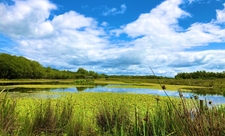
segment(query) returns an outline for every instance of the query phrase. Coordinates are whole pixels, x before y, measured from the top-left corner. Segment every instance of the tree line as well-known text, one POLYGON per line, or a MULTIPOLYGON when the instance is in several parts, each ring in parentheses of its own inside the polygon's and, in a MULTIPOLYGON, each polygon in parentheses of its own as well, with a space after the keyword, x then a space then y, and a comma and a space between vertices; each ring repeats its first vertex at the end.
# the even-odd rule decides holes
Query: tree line
POLYGON ((116 78, 125 79, 157 79, 155 78, 160 79, 170 79, 171 77, 158 76, 152 75, 109 75, 111 76, 106 76, 106 78, 109 78, 114 79, 112 78, 118 79, 116 78))
POLYGON ((195 72, 191 72, 189 73, 185 72, 179 73, 174 77, 177 79, 212 79, 221 78, 225 78, 225 71, 221 72, 211 72, 201 71, 197 71, 195 72))
POLYGON ((4 53, 0 53, 0 78, 3 79, 74 79, 85 78, 86 76, 90 76, 94 78, 97 78, 105 75, 101 74, 99 74, 93 71, 88 71, 82 68, 80 68, 75 72, 74 72, 66 70, 59 71, 61 70, 54 69, 50 67, 46 67, 42 66, 39 62, 30 60, 24 57, 20 56, 14 56, 4 53))

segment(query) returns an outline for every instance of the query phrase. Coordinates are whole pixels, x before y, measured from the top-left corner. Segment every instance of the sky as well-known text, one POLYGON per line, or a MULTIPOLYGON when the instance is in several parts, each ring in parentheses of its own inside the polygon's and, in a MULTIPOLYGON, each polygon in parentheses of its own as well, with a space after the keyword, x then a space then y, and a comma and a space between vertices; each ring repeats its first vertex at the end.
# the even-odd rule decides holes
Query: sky
POLYGON ((29 59, 37 61, 45 67, 49 66, 61 70, 77 71, 80 67, 100 73, 111 75, 119 74, 124 75, 152 75, 150 68, 151 67, 156 75, 172 77, 178 73, 183 72, 193 72, 199 70, 218 72, 225 71, 225 0, 63 0, 0 0, 0 53, 6 53, 25 57, 29 59))

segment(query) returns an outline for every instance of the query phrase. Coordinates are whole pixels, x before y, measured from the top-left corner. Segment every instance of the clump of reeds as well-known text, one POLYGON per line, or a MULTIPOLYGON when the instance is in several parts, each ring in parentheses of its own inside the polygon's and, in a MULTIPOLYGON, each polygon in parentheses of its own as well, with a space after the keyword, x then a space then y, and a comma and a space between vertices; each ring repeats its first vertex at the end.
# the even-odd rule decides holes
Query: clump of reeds
POLYGON ((7 93, 3 95, 4 88, 0 93, 0 133, 6 135, 11 135, 15 133, 17 125, 16 127, 16 118, 17 114, 15 110, 16 106, 16 101, 9 99, 8 100, 7 93))
POLYGON ((125 104, 116 105, 119 107, 116 107, 115 105, 111 107, 110 106, 105 104, 100 107, 99 106, 99 110, 96 116, 96 125, 97 125, 101 132, 101 134, 107 134, 124 135, 127 131, 128 133, 131 124, 130 115, 125 105, 125 104))
POLYGON ((36 134, 47 133, 57 133, 57 126, 56 128, 57 121, 57 116, 54 112, 54 111, 51 100, 49 100, 45 102, 41 101, 39 105, 37 107, 34 112, 33 118, 31 124, 31 129, 32 133, 36 134))
POLYGON ((162 106, 158 105, 158 106, 154 112, 151 112, 147 111, 145 116, 142 121, 142 125, 140 122, 136 133, 139 135, 176 135, 180 136, 187 135, 193 135, 204 136, 209 135, 218 136, 225 135, 225 123, 224 125, 225 120, 224 113, 225 115, 225 110, 224 106, 214 106, 213 107, 212 102, 208 101, 209 105, 203 105, 203 109, 198 99, 197 99, 193 101, 188 99, 184 99, 183 96, 180 101, 181 104, 177 104, 177 100, 175 106, 171 104, 171 101, 166 104, 166 106, 162 106))
POLYGON ((77 121, 75 116, 74 115, 75 110, 74 109, 74 104, 71 98, 70 99, 69 97, 64 100, 55 100, 55 101, 50 99, 43 101, 42 101, 38 104, 37 108, 34 112, 34 114, 31 118, 31 133, 34 134, 48 134, 61 135, 65 134, 78 135, 82 130, 83 132, 83 126, 82 122, 77 121))
POLYGON ((176 135, 197 135, 201 136, 210 135, 218 136, 223 135, 225 134, 225 126, 223 122, 225 121, 224 115, 225 111, 220 110, 225 108, 212 105, 212 101, 209 101, 209 105, 207 105, 207 101, 205 99, 205 105, 203 100, 199 100, 198 96, 194 96, 195 99, 190 99, 184 98, 181 92, 180 93, 180 103, 182 104, 179 104, 175 107, 170 107, 168 110, 173 112, 169 112, 172 113, 169 117, 171 117, 170 122, 173 126, 176 133, 176 135))

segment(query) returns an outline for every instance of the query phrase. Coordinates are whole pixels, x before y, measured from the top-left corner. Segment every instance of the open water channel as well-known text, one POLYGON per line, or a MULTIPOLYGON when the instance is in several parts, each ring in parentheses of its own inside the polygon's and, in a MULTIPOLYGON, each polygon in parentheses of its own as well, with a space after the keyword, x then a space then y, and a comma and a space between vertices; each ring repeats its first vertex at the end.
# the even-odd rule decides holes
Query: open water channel
MULTIPOLYGON (((60 97, 60 93, 58 92, 68 92, 72 93, 87 92, 104 92, 121 93, 125 93, 144 94, 148 94, 162 96, 179 97, 179 92, 177 91, 173 91, 167 90, 165 91, 156 89, 142 88, 127 88, 120 85, 115 85, 109 84, 107 85, 97 85, 90 87, 81 87, 61 88, 48 89, 32 88, 20 88, 10 89, 10 95, 16 97, 34 97, 39 98, 56 97, 60 97), (50 96, 44 92, 55 92, 50 96)), ((197 95, 199 98, 200 99, 209 101, 209 100, 213 102, 215 104, 225 104, 225 98, 223 94, 217 93, 206 93, 203 91, 202 90, 200 94, 199 90, 197 94, 197 92, 182 92, 183 96, 186 98, 190 98, 197 95)))

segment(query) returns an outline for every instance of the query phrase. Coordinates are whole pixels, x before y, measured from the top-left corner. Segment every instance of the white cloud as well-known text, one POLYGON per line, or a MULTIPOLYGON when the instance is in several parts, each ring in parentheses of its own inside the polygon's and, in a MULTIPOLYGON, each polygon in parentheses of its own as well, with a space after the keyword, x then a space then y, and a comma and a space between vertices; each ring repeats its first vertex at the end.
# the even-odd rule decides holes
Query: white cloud
MULTIPOLYGON (((179 26, 179 20, 185 18, 189 18, 190 14, 181 9, 182 0, 166 0, 148 13, 141 14, 137 20, 114 30, 109 30, 110 36, 103 28, 109 24, 106 22, 98 23, 94 18, 85 16, 74 11, 69 11, 59 15, 55 15, 52 20, 49 20, 50 12, 58 7, 46 0, 25 0, 27 1, 16 0, 14 5, 6 5, 0 2, 0 20, 5 20, 0 22, 0 32, 19 44, 15 49, 26 57, 39 61, 46 66, 53 66, 56 68, 62 68, 73 70, 77 70, 78 67, 83 67, 87 69, 110 74, 122 73, 127 74, 151 74, 149 67, 150 65, 156 73, 166 76, 173 75, 177 72, 201 70, 218 70, 225 67, 225 50, 219 50, 191 51, 187 51, 195 48, 198 46, 206 46, 210 43, 220 43, 225 42, 225 29, 219 25, 224 22, 224 10, 217 10, 217 19, 207 23, 194 23, 187 30, 179 26), (119 37, 121 33, 126 33, 132 40, 113 43, 107 38, 113 38, 113 34, 119 37)), ((108 15, 117 14, 123 14, 126 10, 126 5, 122 4, 120 10, 116 9, 111 9, 108 15)))
POLYGON ((217 16, 217 22, 221 23, 225 23, 225 3, 222 5, 224 5, 224 9, 222 10, 216 10, 217 16))
POLYGON ((92 18, 84 17, 84 16, 80 14, 75 12, 76 11, 70 11, 68 12, 67 12, 61 15, 55 16, 52 21, 52 24, 58 29, 76 29, 88 27, 92 27, 91 26, 96 24, 94 20, 92 18))
POLYGON ((142 45, 145 47, 154 48, 155 45, 157 48, 166 49, 170 51, 173 50, 182 50, 196 46, 201 46, 209 44, 207 43, 220 42, 224 42, 225 33, 225 29, 223 29, 218 25, 213 22, 205 23, 195 23, 187 29, 183 30, 178 24, 178 19, 190 16, 188 13, 180 9, 179 6, 182 2, 181 0, 167 0, 148 13, 142 14, 140 16, 137 20, 127 25, 121 29, 113 30, 118 36, 122 31, 128 34, 129 36, 134 37, 142 36, 141 38, 137 38, 134 42, 135 45, 139 44, 139 46, 142 45))
POLYGON ((56 9, 57 7, 48 1, 46 0, 31 0, 27 1, 15 0, 15 4, 13 5, 6 5, 2 3, 0 3, 0 20, 4 20, 5 21, 0 21, 0 30, 2 34, 8 35, 15 38, 28 37, 34 37, 45 36, 49 34, 53 31, 53 29, 50 23, 46 22, 46 20, 49 16, 50 15, 50 11, 56 9), (47 28, 47 30, 40 30, 44 28, 47 28))
POLYGON ((127 8, 125 4, 123 4, 121 5, 119 10, 116 8, 110 8, 106 7, 106 11, 103 12, 103 15, 106 16, 111 15, 124 14, 126 10, 126 8, 127 8))
POLYGON ((100 24, 104 27, 108 26, 108 23, 107 22, 103 22, 100 24))
POLYGON ((124 27, 124 31, 130 36, 134 37, 144 35, 161 35, 163 38, 163 34, 165 34, 173 32, 175 28, 175 30, 179 30, 180 28, 178 25, 178 19, 181 18, 185 17, 190 16, 188 13, 182 10, 178 7, 181 2, 183 1, 179 0, 167 0, 160 5, 155 8, 156 9, 152 9, 150 13, 141 14, 137 20, 129 24, 124 27))

